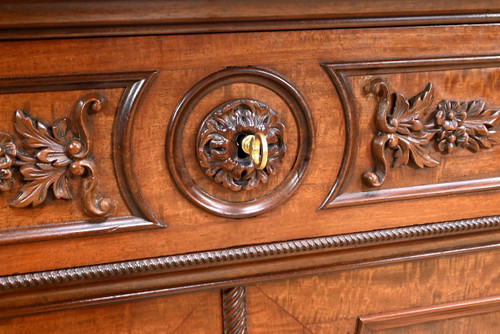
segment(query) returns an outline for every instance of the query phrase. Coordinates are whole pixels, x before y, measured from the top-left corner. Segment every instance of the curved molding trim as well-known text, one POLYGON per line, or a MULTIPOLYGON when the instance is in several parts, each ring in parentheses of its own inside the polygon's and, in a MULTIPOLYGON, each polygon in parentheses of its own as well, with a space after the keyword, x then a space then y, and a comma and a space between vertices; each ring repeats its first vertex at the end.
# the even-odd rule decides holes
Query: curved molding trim
POLYGON ((219 216, 233 218, 241 218, 252 217, 271 210, 285 201, 297 190, 301 183, 312 158, 312 149, 314 145, 314 132, 312 116, 306 102, 299 91, 289 82, 277 73, 264 69, 249 66, 247 67, 229 67, 208 75, 193 86, 189 90, 180 101, 176 107, 170 121, 167 133, 166 144, 166 157, 171 175, 177 186, 184 196, 202 209, 219 216), (207 192, 195 182, 187 167, 185 153, 181 148, 187 119, 200 100, 217 88, 235 83, 245 83, 257 85, 267 89, 279 96, 287 105, 291 112, 300 131, 297 140, 297 149, 294 163, 283 181, 277 186, 264 196, 242 202, 234 202, 223 199, 207 192))
POLYGON ((395 228, 331 236, 296 240, 225 249, 128 261, 80 267, 5 276, 0 277, 0 290, 7 290, 48 285, 55 283, 96 280, 148 272, 155 274, 174 270, 199 268, 210 265, 238 263, 246 260, 270 258, 333 250, 337 249, 342 250, 356 247, 369 246, 447 236, 478 231, 492 230, 500 228, 500 216, 488 217, 395 228))
POLYGON ((8 228, 0 229, 0 244, 6 244, 36 241, 79 236, 162 227, 164 225, 158 222, 145 205, 142 205, 140 192, 136 191, 133 186, 135 179, 127 174, 127 165, 129 157, 125 148, 129 144, 129 128, 139 101, 148 83, 157 75, 153 70, 144 72, 130 72, 51 76, 0 78, 0 94, 35 92, 121 88, 125 89, 119 103, 114 121, 113 142, 113 151, 117 178, 121 194, 132 213, 134 217, 113 217, 105 220, 101 218, 90 221, 80 221, 31 226, 24 228, 8 228))
POLYGON ((361 62, 353 63, 319 63, 328 74, 338 93, 343 107, 346 132, 344 154, 338 175, 329 193, 318 209, 327 209, 338 207, 359 205, 404 199, 431 197, 440 194, 440 186, 444 187, 446 192, 452 194, 460 194, 475 191, 486 191, 500 188, 500 184, 496 183, 492 189, 492 182, 498 178, 491 178, 459 181, 440 184, 398 188, 389 190, 398 194, 404 194, 404 198, 394 195, 387 196, 387 190, 365 191, 346 193, 344 189, 351 177, 357 177, 350 174, 355 161, 357 150, 356 139, 359 133, 355 99, 349 77, 354 76, 376 75, 397 73, 424 72, 437 71, 451 69, 466 69, 496 67, 500 67, 500 56, 476 56, 470 57, 435 58, 361 62), (467 188, 469 184, 473 184, 474 188, 467 188))

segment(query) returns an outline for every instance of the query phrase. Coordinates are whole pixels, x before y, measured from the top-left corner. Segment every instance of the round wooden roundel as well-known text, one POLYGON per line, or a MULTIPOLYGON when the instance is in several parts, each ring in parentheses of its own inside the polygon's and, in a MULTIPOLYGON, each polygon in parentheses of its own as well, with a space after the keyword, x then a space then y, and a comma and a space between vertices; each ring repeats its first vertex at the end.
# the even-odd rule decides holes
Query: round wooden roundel
POLYGON ((253 67, 223 69, 203 79, 190 89, 177 106, 170 122, 167 137, 166 159, 173 178, 181 192, 195 204, 214 214, 234 218, 255 216, 276 207, 290 197, 298 187, 304 175, 312 151, 313 129, 310 111, 300 93, 286 80, 273 72, 253 67))

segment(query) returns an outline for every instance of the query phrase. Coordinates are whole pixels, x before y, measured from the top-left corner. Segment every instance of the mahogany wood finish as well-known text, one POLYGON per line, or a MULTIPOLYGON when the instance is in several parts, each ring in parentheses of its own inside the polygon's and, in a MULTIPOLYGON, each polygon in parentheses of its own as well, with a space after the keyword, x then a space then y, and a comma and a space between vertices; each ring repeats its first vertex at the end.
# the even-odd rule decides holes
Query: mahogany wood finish
MULTIPOLYGON (((498 296, 484 298, 457 302, 416 309, 407 310, 379 315, 364 316, 359 318, 358 334, 369 333, 376 333, 377 331, 391 329, 399 329, 411 326, 446 320, 448 322, 454 322, 449 319, 471 317, 478 315, 491 313, 500 311, 500 297, 498 296)), ((498 323, 488 323, 483 319, 478 319, 480 322, 472 322, 466 327, 446 324, 444 333, 452 330, 456 333, 464 333, 477 331, 493 333, 499 330, 498 319, 498 313, 492 318, 498 323)), ((435 328, 441 328, 434 325, 430 325, 435 328)))
POLYGON ((232 287, 234 288, 222 289, 222 301, 224 329, 224 334, 235 334, 246 333, 246 303, 245 298, 246 291, 245 287, 232 287))
POLYGON ((105 334, 124 333, 204 333, 208 334, 217 333, 223 333, 222 324, 222 315, 220 309, 220 296, 219 291, 204 291, 206 292, 184 294, 110 305, 102 304, 98 306, 83 309, 67 310, 13 318, 0 321, 0 333, 21 333, 25 334, 40 333, 52 333, 56 334, 71 333, 101 333, 105 334))
MULTIPOLYGON (((270 210, 282 203, 299 187, 311 158, 314 134, 311 112, 299 91, 289 82, 277 74, 266 70, 247 66, 228 68, 210 75, 199 82, 184 95, 174 111, 168 128, 166 148, 166 156, 171 174, 181 192, 196 204, 204 209, 221 216, 233 218, 242 218, 254 216, 270 210), (189 160, 195 160, 192 151, 184 148, 187 135, 186 123, 205 98, 218 89, 229 89, 237 83, 251 84, 279 97, 284 102, 296 125, 297 133, 290 140, 296 141, 296 152, 288 150, 292 166, 281 166, 282 177, 268 187, 264 192, 248 193, 238 198, 216 189, 211 192, 204 189, 203 184, 195 179, 196 173, 189 168, 189 160)), ((217 118, 220 124, 217 130, 228 138, 215 140, 221 142, 225 140, 234 141, 244 134, 264 133, 270 138, 270 143, 277 146, 271 148, 271 159, 266 171, 254 171, 253 163, 245 173, 249 177, 256 176, 248 183, 253 184, 257 182, 267 183, 268 173, 275 168, 274 164, 284 157, 284 145, 279 138, 283 137, 284 127, 270 111, 268 117, 265 113, 260 124, 252 125, 253 119, 244 119, 243 114, 224 121, 222 115, 217 118), (229 126, 222 128, 223 122, 228 122, 229 126)), ((217 183, 222 182, 227 189, 238 190, 238 186, 233 179, 242 179, 244 162, 233 164, 234 158, 230 159, 225 158, 222 163, 222 170, 218 165, 202 160, 209 152, 203 152, 202 158, 198 149, 197 156, 205 170, 205 174, 214 175, 217 183)), ((224 151, 232 148, 224 148, 222 144, 215 144, 213 140, 210 144, 220 158, 224 158, 224 151)), ((200 126, 202 133, 213 115, 210 111, 203 119, 200 126)), ((202 135, 198 134, 196 144, 199 148, 200 141, 205 142, 202 135)), ((256 187, 247 185, 248 189, 256 187)), ((231 152, 231 156, 238 154, 231 152)), ((240 94, 249 94, 244 91, 240 94)))
POLYGON ((106 0, 87 4, 80 2, 51 2, 25 1, 2 4, 0 7, 1 39, 63 38, 68 37, 149 35, 189 33, 308 29, 395 26, 499 22, 500 5, 495 1, 479 0, 472 3, 466 0, 454 0, 452 12, 447 1, 419 0, 410 0, 403 3, 387 0, 382 3, 375 3, 370 0, 338 0, 334 2, 327 0, 316 0, 313 6, 306 0, 296 0, 292 3, 285 0, 255 0, 250 7, 244 0, 189 0, 171 0, 123 1, 106 0))
POLYGON ((496 284, 497 272, 483 269, 497 262, 498 251, 484 253, 471 253, 466 255, 448 256, 397 263, 371 268, 362 268, 339 272, 258 284, 247 288, 247 328, 250 333, 298 332, 313 333, 419 333, 432 333, 436 330, 448 329, 443 333, 494 333, 498 328, 498 297, 500 286, 496 284), (488 317, 476 318, 480 314, 488 317), (486 298, 481 298, 485 295, 491 296, 486 298))
POLYGON ((495 333, 499 331, 500 189, 500 148, 497 137, 500 102, 500 3, 496 0, 464 1, 426 0, 412 1, 238 1, 103 1, 98 2, 53 1, 4 2, 0 4, 0 255, 0 333, 205 333, 495 333), (262 164, 267 143, 267 165, 262 164))
POLYGON ((282 161, 286 151, 285 139, 285 128, 278 115, 268 106, 253 100, 234 100, 226 103, 214 110, 203 122, 198 135, 197 146, 198 159, 206 175, 218 183, 222 183, 224 187, 233 191, 247 190, 257 187, 261 182, 266 184, 268 178, 275 173, 276 169, 282 161), (266 139, 266 151, 269 151, 264 168, 259 169, 252 161, 249 154, 243 150, 243 140, 246 136, 258 134, 264 135, 266 139))
POLYGON ((33 152, 27 153, 22 151, 14 143, 11 135, 5 132, 0 132, 2 138, 0 172, 2 176, 0 182, 0 190, 5 191, 10 190, 14 184, 13 167, 18 166, 24 182, 20 187, 16 198, 11 202, 11 206, 19 208, 31 205, 35 207, 44 202, 50 189, 56 199, 73 199, 68 184, 68 175, 81 176, 87 175, 82 179, 83 197, 83 205, 88 214, 98 216, 104 216, 109 214, 113 207, 112 200, 100 198, 94 192, 97 182, 97 173, 94 163, 87 158, 91 151, 91 141, 83 119, 85 113, 89 111, 97 112, 101 110, 106 101, 105 97, 99 94, 90 94, 78 101, 75 111, 77 122, 77 136, 69 128, 69 121, 66 117, 59 120, 51 126, 47 126, 41 121, 34 120, 24 110, 17 110, 15 114, 15 127, 25 146, 33 152))

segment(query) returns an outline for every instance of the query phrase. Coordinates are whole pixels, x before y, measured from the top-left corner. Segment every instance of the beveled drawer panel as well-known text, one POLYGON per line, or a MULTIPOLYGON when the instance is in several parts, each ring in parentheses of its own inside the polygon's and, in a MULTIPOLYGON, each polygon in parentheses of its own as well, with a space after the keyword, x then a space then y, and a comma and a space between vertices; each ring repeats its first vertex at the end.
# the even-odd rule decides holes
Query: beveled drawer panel
MULTIPOLYGON (((106 112, 85 114, 84 122, 94 146, 89 159, 97 165, 100 197, 114 200, 113 210, 102 218, 87 215, 80 204, 85 198, 85 187, 76 176, 68 178, 73 200, 55 199, 59 194, 49 187, 45 202, 36 208, 9 208, 9 204, 23 182, 29 182, 19 169, 13 169, 15 186, 0 196, 4 242, 34 241, 33 227, 43 232, 44 243, 1 247, 0 259, 21 258, 23 262, 0 267, 1 274, 126 260, 268 242, 356 232, 499 214, 496 191, 500 172, 494 163, 500 152, 493 139, 500 106, 497 25, 390 28, 245 33, 169 36, 2 42, 0 49, 2 88, 2 120, 0 130, 11 134, 20 149, 23 145, 14 121, 16 109, 27 109, 31 118, 53 130, 59 117, 74 119, 73 108, 85 94, 105 94, 109 102, 106 112), (241 147, 245 137, 254 135, 255 159, 241 147), (19 90, 7 89, 9 82, 18 84, 19 90), (267 164, 260 166, 267 146, 267 164), (19 58, 19 49, 26 50, 27 57, 19 58), (42 253, 50 260, 40 260, 36 255, 42 253), (63 76, 65 85, 53 84, 63 76), (399 144, 388 139, 398 136, 399 144), (31 85, 30 80, 46 82, 31 85), (131 233, 113 233, 133 229, 131 233), (77 235, 85 237, 60 239, 77 235)), ((46 146, 31 147, 34 157, 46 146)))
POLYGON ((323 63, 342 97, 346 116, 346 128, 350 129, 347 138, 347 148, 337 183, 321 208, 329 208, 433 197, 437 200, 450 195, 495 190, 500 187, 497 168, 492 162, 497 159, 498 150, 494 147, 498 140, 497 132, 500 115, 496 93, 500 74, 498 67, 500 57, 480 57, 417 59, 368 62, 344 64, 323 63), (411 87, 418 83, 422 83, 415 93, 405 93, 402 87, 411 87))

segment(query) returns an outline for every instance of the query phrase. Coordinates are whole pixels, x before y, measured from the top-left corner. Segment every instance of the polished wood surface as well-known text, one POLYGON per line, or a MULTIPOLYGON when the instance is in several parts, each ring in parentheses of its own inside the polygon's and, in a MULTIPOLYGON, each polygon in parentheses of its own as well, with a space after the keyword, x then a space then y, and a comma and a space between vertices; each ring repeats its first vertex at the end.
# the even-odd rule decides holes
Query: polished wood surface
POLYGON ((333 2, 326 0, 316 0, 312 6, 309 1, 303 0, 290 1, 280 0, 266 1, 262 0, 254 1, 250 4, 241 0, 207 0, 117 1, 112 0, 98 1, 31 1, 3 2, 0 6, 0 39, 22 39, 106 36, 153 35, 190 33, 310 29, 414 25, 498 22, 500 3, 496 0, 484 0, 471 2, 466 0, 454 1, 451 9, 448 1, 416 0, 401 2, 390 0, 379 1, 361 0, 356 1, 340 0, 333 2))
POLYGON ((104 333, 108 334, 123 333, 222 333, 222 322, 220 308, 220 296, 219 291, 210 291, 193 294, 186 294, 119 304, 104 305, 82 309, 53 312, 36 315, 0 320, 0 333, 91 333, 104 333))
MULTIPOLYGON (((4 42, 2 49, 2 77, 44 76, 67 73, 70 67, 81 73, 113 73, 127 71, 159 71, 138 102, 133 121, 123 128, 130 146, 111 146, 116 110, 122 93, 117 88, 110 97, 110 112, 92 115, 89 127, 95 141, 94 159, 100 170, 100 193, 119 202, 111 217, 137 215, 169 227, 136 233, 127 233, 70 239, 18 246, 8 246, 0 248, 1 273, 25 272, 223 248, 232 246, 346 233, 499 214, 494 197, 486 192, 460 195, 460 202, 453 196, 394 201, 368 205, 317 211, 336 181, 345 153, 344 111, 333 84, 318 62, 362 61, 381 50, 386 50, 382 58, 448 57, 461 55, 468 49, 469 54, 495 53, 498 25, 433 27, 284 32, 252 34, 198 35, 155 37, 4 42), (265 67, 287 78, 303 96, 312 114, 315 146, 301 185, 289 200, 267 213, 250 219, 236 220, 216 217, 197 207, 179 191, 172 178, 165 156, 165 144, 170 117, 181 99, 198 81, 228 65, 243 66, 248 64, 265 67), (451 43, 445 43, 439 48, 422 48, 452 38, 463 45, 459 50, 451 43), (31 56, 20 62, 16 50, 23 46, 29 48, 31 56), (108 151, 126 161, 126 168, 117 167, 118 159, 111 159, 108 151), (124 197, 140 208, 120 204, 124 197), (225 45, 235 45, 232 53, 225 52, 225 45), (251 53, 247 52, 246 45, 252 45, 251 53), (115 171, 121 186, 116 186, 115 171), (116 53, 106 47, 111 44, 116 53)), ((495 60, 476 57, 477 67, 463 73, 458 67, 429 72, 425 66, 418 72, 391 73, 391 87, 410 96, 431 80, 441 92, 435 99, 454 98, 458 100, 485 99, 490 107, 499 106, 495 60), (470 81, 476 91, 470 92, 464 84, 470 81), (420 76, 425 76, 416 87, 414 83, 420 76), (450 85, 458 80, 463 84, 450 85)), ((282 115, 288 115, 287 126, 298 128, 281 99, 259 86, 243 83, 216 91, 199 102, 211 106, 205 110, 201 104, 188 127, 183 154, 193 179, 206 191, 226 201, 233 196, 240 201, 265 195, 286 176, 293 161, 284 161, 283 166, 265 186, 253 193, 226 194, 221 186, 208 179, 199 166, 195 150, 196 136, 205 114, 223 102, 243 97, 264 97, 282 115)), ((388 189, 442 182, 494 177, 494 166, 488 163, 498 154, 498 147, 473 154, 463 151, 444 157, 446 168, 418 169, 410 166, 392 171, 392 178, 383 183, 388 189)), ((13 134, 12 118, 15 110, 30 102, 30 115, 50 123, 68 115, 66 106, 49 118, 43 114, 57 98, 70 106, 89 89, 77 91, 32 92, 28 94, 2 94, 4 113, 3 130, 13 134)), ((355 167, 349 170, 349 193, 371 190, 363 187, 361 175, 372 164, 371 141, 376 133, 373 128, 374 99, 362 96, 363 75, 354 77, 360 118, 359 140, 355 167)), ((55 201, 41 208, 23 210, 4 208, 7 219, 3 224, 4 228, 75 221, 71 216, 78 212, 75 201, 59 203, 55 201), (76 205, 72 213, 61 206, 76 205)), ((298 132, 291 130, 287 132, 289 146, 298 132)))
POLYGON ((495 333, 500 329, 498 325, 498 319, 500 308, 500 296, 489 297, 456 302, 389 313, 360 317, 358 323, 358 333, 373 333, 381 330, 385 333, 405 333, 429 331, 436 331, 460 333, 466 333, 478 331, 486 333, 495 333))
POLYGON ((336 273, 259 284, 247 288, 247 316, 248 332, 253 333, 355 333, 358 327, 358 333, 385 333, 389 328, 403 327, 400 332, 390 330, 389 333, 421 333, 425 327, 410 328, 418 324, 429 323, 427 328, 432 332, 441 328, 447 328, 446 333, 467 333, 474 323, 476 333, 494 333, 499 324, 492 319, 498 319, 498 298, 500 287, 496 282, 497 273, 488 270, 498 259, 498 251, 470 254, 463 256, 444 256, 438 259, 420 260, 371 268, 357 269, 336 273), (469 318, 470 324, 463 327, 438 323, 432 326, 431 322, 450 318, 465 321, 469 318), (473 316, 490 313, 491 321, 474 321, 473 316), (475 300, 485 295, 497 297, 481 300, 475 300), (384 313, 392 311, 391 315, 373 315, 379 313, 384 313))
POLYGON ((467 2, 429 1, 273 1, 252 3, 236 1, 109 1, 97 2, 64 1, 0 3, 0 305, 0 332, 88 332, 361 333, 469 332, 473 328, 485 333, 498 331, 500 200, 499 140, 500 116, 500 2, 492 1, 467 2))

